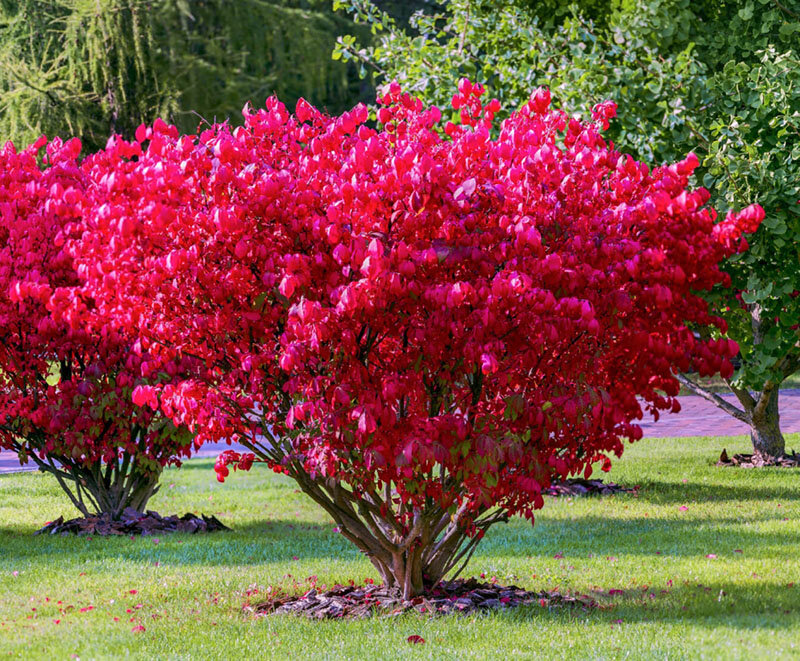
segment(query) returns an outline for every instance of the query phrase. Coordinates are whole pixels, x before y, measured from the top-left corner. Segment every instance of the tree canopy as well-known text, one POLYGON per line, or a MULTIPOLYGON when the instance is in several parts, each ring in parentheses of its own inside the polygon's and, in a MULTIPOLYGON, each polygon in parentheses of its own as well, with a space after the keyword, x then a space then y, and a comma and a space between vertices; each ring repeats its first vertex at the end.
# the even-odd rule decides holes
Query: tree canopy
MULTIPOLYGON (((701 160, 695 179, 711 191, 710 204, 723 211, 759 202, 768 216, 751 241, 751 250, 726 262, 733 283, 706 295, 729 323, 729 335, 739 343, 744 361, 729 384, 741 401, 738 408, 709 393, 704 393, 729 412, 753 426, 756 441, 767 409, 772 427, 777 429, 777 393, 781 382, 800 367, 800 347, 797 323, 800 318, 800 266, 796 246, 800 231, 800 3, 795 0, 732 0, 720 2, 681 0, 620 1, 612 3, 583 2, 564 8, 553 2, 534 3, 521 0, 501 6, 484 0, 451 0, 439 11, 420 12, 411 19, 411 29, 404 29, 368 0, 345 0, 335 3, 381 35, 370 44, 360 44, 356 35, 340 37, 336 56, 366 62, 380 82, 396 80, 431 103, 448 108, 450 87, 461 75, 483 81, 510 111, 524 101, 531 86, 548 85, 558 103, 570 112, 586 113, 592 105, 608 98, 629 110, 611 123, 609 134, 622 150, 658 163, 677 159, 694 150, 701 160)), ((784 452, 783 438, 772 430, 767 455, 784 452)))

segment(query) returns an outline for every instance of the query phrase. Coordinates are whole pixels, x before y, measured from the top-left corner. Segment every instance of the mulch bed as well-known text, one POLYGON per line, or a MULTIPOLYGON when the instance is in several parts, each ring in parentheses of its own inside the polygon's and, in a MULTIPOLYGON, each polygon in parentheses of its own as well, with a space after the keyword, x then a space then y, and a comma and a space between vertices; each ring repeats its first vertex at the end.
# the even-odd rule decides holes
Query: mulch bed
POLYGON ((612 482, 607 483, 600 479, 589 480, 580 478, 569 478, 569 479, 553 483, 549 488, 544 490, 543 494, 557 497, 561 497, 565 496, 574 497, 596 495, 612 495, 620 493, 638 493, 639 486, 631 487, 625 487, 612 482))
POLYGON ((175 515, 164 517, 154 511, 140 512, 130 508, 123 511, 120 520, 112 520, 109 514, 71 519, 66 521, 61 517, 47 524, 34 534, 66 535, 73 534, 81 536, 91 535, 106 536, 167 534, 175 532, 198 533, 206 533, 231 530, 214 516, 186 514, 181 517, 175 515))
POLYGON ((313 619, 348 618, 360 618, 374 616, 391 617, 410 612, 437 615, 477 613, 526 605, 535 605, 541 607, 559 607, 572 606, 587 609, 596 607, 596 602, 588 596, 569 596, 553 591, 531 592, 515 586, 502 586, 478 581, 471 578, 442 582, 427 595, 407 601, 403 600, 398 590, 380 585, 350 586, 336 586, 330 590, 322 592, 313 589, 302 595, 278 596, 266 602, 247 608, 258 615, 281 614, 292 614, 313 619))
POLYGON ((759 455, 753 454, 735 454, 730 457, 724 448, 716 465, 723 467, 740 467, 744 468, 765 467, 779 467, 796 468, 800 467, 800 455, 794 452, 790 455, 788 454, 777 460, 766 460, 759 455))

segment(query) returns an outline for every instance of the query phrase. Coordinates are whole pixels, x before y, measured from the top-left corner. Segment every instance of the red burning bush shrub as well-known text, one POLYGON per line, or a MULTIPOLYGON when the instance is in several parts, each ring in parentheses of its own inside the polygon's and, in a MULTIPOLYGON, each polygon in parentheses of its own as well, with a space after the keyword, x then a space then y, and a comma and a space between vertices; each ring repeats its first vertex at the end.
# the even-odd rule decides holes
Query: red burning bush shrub
MULTIPOLYGON (((741 225, 760 211, 731 216, 716 230, 706 191, 686 188, 697 158, 653 170, 613 150, 600 135, 616 108, 604 103, 587 123, 550 109, 549 93, 541 89, 492 136, 490 129, 495 102, 482 106, 480 86, 463 81, 454 100, 463 124, 439 127, 441 114, 391 86, 380 100, 379 128, 372 128, 363 105, 339 117, 326 117, 301 100, 294 117, 274 98, 260 111, 245 110, 245 127, 217 125, 197 135, 182 135, 162 122, 138 131, 135 142, 114 141, 84 165, 92 185, 85 211, 93 230, 70 245, 101 314, 128 333, 141 332, 142 345, 164 362, 191 355, 204 366, 179 384, 141 386, 133 393, 137 403, 160 409, 177 423, 197 425, 203 438, 240 437, 259 460, 288 475, 337 522, 343 534, 365 552, 388 584, 398 586, 406 597, 418 594, 464 564, 488 527, 517 513, 532 520, 551 479, 610 465, 609 455, 623 452, 622 437, 641 438, 636 422, 644 412, 677 411, 675 370, 730 373, 735 344, 726 340, 696 340, 686 324, 725 326, 694 293, 725 281, 716 264, 741 244, 741 225)), ((216 465, 222 479, 236 456, 230 452, 216 465)))
POLYGON ((177 428, 168 418, 150 409, 134 407, 130 392, 146 377, 146 382, 162 382, 166 376, 151 374, 148 354, 135 350, 135 335, 103 324, 90 331, 91 301, 77 293, 78 277, 72 260, 63 247, 65 240, 84 231, 81 215, 87 181, 76 159, 81 147, 76 139, 63 144, 57 140, 47 145, 46 154, 41 153, 46 141, 42 140, 19 154, 9 142, 0 151, 0 446, 17 452, 22 462, 31 461, 54 476, 84 516, 97 512, 119 516, 127 506, 141 511, 156 489, 162 467, 178 455, 189 453, 191 437, 185 428, 177 428))

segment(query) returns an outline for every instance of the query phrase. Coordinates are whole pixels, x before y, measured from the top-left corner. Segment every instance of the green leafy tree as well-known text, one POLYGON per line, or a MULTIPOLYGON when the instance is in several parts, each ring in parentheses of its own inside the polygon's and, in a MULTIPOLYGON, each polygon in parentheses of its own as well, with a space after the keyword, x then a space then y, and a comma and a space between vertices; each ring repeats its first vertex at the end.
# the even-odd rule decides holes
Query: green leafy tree
POLYGON ((755 454, 767 464, 785 455, 785 441, 780 429, 778 395, 781 383, 800 368, 800 251, 800 64, 800 2, 796 0, 617 0, 608 3, 589 0, 568 7, 557 0, 519 0, 501 6, 487 0, 451 0, 435 10, 417 12, 406 29, 369 0, 338 0, 333 4, 378 35, 365 45, 356 35, 340 36, 333 58, 360 62, 379 83, 397 80, 407 89, 447 110, 450 106, 449 90, 460 76, 483 82, 509 113, 538 85, 548 85, 559 105, 571 112, 584 112, 603 99, 612 98, 623 108, 610 131, 620 148, 648 161, 667 162, 694 150, 702 160, 697 179, 712 192, 711 206, 734 210, 756 201, 766 209, 767 218, 752 239, 750 250, 728 261, 733 286, 710 293, 710 302, 729 324, 728 335, 741 345, 742 365, 727 382, 739 405, 714 394, 690 375, 680 375, 685 385, 750 426, 755 454))

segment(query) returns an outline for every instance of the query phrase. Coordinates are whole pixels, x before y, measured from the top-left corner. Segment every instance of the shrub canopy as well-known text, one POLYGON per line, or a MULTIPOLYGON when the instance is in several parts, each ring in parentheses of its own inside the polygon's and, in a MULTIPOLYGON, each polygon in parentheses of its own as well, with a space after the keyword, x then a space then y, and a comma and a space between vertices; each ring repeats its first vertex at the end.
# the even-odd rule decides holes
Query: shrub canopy
POLYGON ((138 129, 135 142, 116 139, 84 164, 95 194, 81 212, 93 228, 69 245, 99 311, 112 325, 141 335, 142 346, 166 362, 192 355, 204 366, 180 384, 139 386, 133 400, 162 411, 179 424, 197 425, 202 438, 239 437, 260 460, 289 475, 340 524, 343 534, 367 554, 386 580, 409 596, 422 592, 465 559, 491 524, 518 513, 531 519, 550 480, 584 470, 623 451, 622 437, 640 438, 636 421, 644 411, 677 410, 675 369, 730 373, 735 342, 696 340, 686 323, 726 327, 694 292, 728 281, 716 266, 723 257, 747 246, 742 233, 757 228, 761 209, 751 207, 719 224, 704 206, 709 193, 686 187, 697 157, 653 170, 613 150, 601 136, 615 112, 614 103, 599 104, 587 123, 550 108, 549 92, 540 89, 491 136, 498 101, 482 102, 483 88, 463 79, 453 101, 463 121, 442 126, 440 109, 428 108, 393 84, 382 94, 375 129, 364 106, 331 118, 301 100, 294 116, 274 98, 261 110, 246 109, 244 127, 216 126, 193 136, 161 122, 138 129))
MULTIPOLYGON (((191 437, 186 427, 176 427, 169 419, 155 411, 134 406, 130 394, 139 383, 169 380, 170 375, 153 373, 154 364, 130 331, 94 323, 91 299, 81 295, 76 267, 63 245, 87 229, 82 212, 89 183, 77 158, 81 147, 78 140, 48 143, 43 139, 20 153, 9 142, 0 151, 0 407, 0 446, 18 452, 21 462, 31 461, 55 476, 81 513, 107 512, 117 517, 127 506, 141 511, 156 489, 162 467, 191 451, 191 437)), ((161 366, 174 376, 179 365, 173 363, 161 366)))

